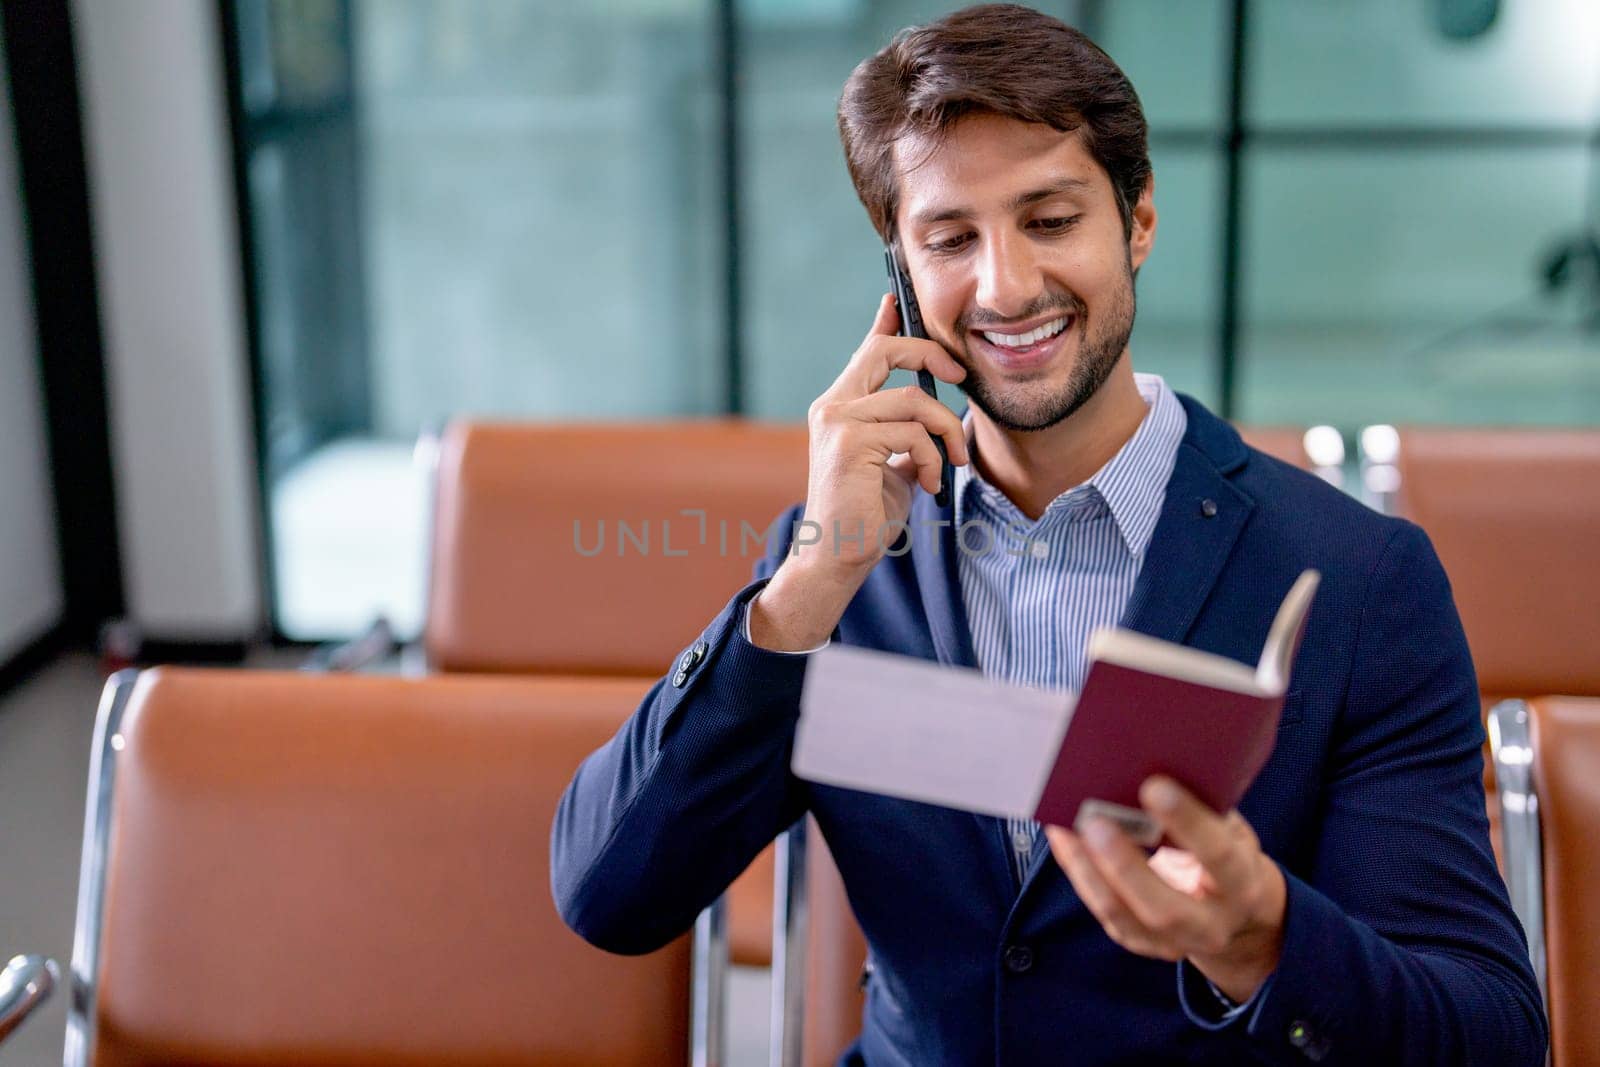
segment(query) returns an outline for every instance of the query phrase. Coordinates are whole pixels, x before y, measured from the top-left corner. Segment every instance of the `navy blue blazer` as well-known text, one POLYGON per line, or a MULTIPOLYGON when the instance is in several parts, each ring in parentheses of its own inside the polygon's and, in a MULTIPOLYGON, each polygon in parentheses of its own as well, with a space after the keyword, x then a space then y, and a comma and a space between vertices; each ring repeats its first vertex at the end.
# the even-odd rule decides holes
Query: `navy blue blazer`
MULTIPOLYGON (((778 833, 809 811, 816 819, 841 872, 873 961, 862 1036, 846 1060, 870 1065, 1280 1063, 1540 1065, 1547 1035, 1524 938, 1491 855, 1481 778, 1483 733, 1475 675, 1444 571, 1418 527, 1378 515, 1313 477, 1247 447, 1231 427, 1185 396, 1188 426, 1124 626, 1253 664, 1282 597, 1304 567, 1323 573, 1272 757, 1239 806, 1288 880, 1286 923, 1280 967, 1246 1014, 1222 1026, 1209 1021, 1191 968, 1135 956, 1108 939, 1041 842, 1019 884, 1001 819, 798 781, 788 770, 805 659, 752 647, 741 635, 742 608, 782 561, 783 543, 693 643, 699 661, 659 682, 619 733, 581 766, 563 798, 552 830, 553 893, 565 922, 593 944, 622 953, 648 952, 677 937, 778 833)), ((836 640, 955 665, 975 666, 957 575, 953 535, 946 525, 937 554, 931 544, 877 564, 838 625, 836 640)), ((951 518, 918 490, 911 525, 951 518)))

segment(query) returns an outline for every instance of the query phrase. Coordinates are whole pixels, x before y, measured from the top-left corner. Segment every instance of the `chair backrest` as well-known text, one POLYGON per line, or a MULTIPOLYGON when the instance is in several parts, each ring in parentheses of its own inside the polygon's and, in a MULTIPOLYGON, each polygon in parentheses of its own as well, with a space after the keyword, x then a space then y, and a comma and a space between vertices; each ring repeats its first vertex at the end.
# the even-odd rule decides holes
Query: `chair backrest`
MULTIPOLYGON (((748 583, 774 518, 806 495, 808 452, 806 427, 728 419, 662 423, 547 425, 457 421, 441 437, 436 481, 425 646, 430 666, 439 671, 656 677, 739 588, 748 583)), ((734 962, 762 966, 770 962, 774 854, 768 848, 732 887, 727 933, 734 962)))
POLYGON ((1313 466, 1304 446, 1305 428, 1273 426, 1237 426, 1240 435, 1249 446, 1304 470, 1311 470, 1313 466))
MULTIPOLYGON (((104 726, 100 760, 112 762, 110 806, 103 809, 107 844, 98 933, 74 958, 75 977, 91 978, 89 1062, 100 1065, 348 1064, 684 1064, 688 1060, 689 958, 687 938, 647 957, 621 958, 593 949, 567 930, 555 911, 549 886, 549 832, 559 795, 581 759, 613 733, 644 693, 644 682, 431 677, 423 679, 160 669, 140 675, 116 720, 104 726)), ((86 847, 86 886, 97 865, 86 847)))
POLYGON ((1600 1063, 1600 1032, 1593 1017, 1595 1005, 1600 1004, 1600 698, 1548 697, 1529 701, 1534 787, 1538 797, 1542 859, 1545 951, 1553 1065, 1563 1067, 1600 1063))
POLYGON ((1408 428, 1400 430, 1398 510, 1426 529, 1449 576, 1470 645, 1481 688, 1486 694, 1528 696, 1554 692, 1600 696, 1600 654, 1596 654, 1596 635, 1600 633, 1600 569, 1594 562, 1600 541, 1600 431, 1408 428))
MULTIPOLYGON (((1593 547, 1600 538, 1600 432, 1529 429, 1405 427, 1398 433, 1396 512, 1425 528, 1449 577, 1474 660, 1485 713, 1501 699, 1550 693, 1600 694, 1600 656, 1594 655, 1594 635, 1600 632, 1600 572, 1592 563, 1593 547)), ((1486 758, 1484 781, 1492 844, 1504 870, 1499 800, 1493 761, 1486 758)))
POLYGON ((805 498, 808 455, 806 427, 727 420, 615 425, 530 425, 456 423, 444 433, 439 456, 425 643, 430 663, 438 670, 660 676, 676 654, 750 577, 755 561, 766 551, 769 526, 785 508, 805 498))

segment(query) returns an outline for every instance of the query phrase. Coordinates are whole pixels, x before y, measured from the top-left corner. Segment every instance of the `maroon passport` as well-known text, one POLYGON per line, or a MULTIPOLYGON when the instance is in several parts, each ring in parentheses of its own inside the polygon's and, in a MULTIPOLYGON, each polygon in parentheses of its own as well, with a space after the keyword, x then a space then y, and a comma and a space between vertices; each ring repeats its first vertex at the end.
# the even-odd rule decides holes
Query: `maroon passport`
POLYGON ((1164 774, 1177 780, 1213 809, 1223 813, 1236 805, 1270 756, 1288 685, 1289 669, 1299 645, 1319 579, 1316 571, 1305 571, 1287 594, 1269 631, 1259 664, 1254 669, 1226 658, 1124 630, 1097 631, 1089 646, 1090 668, 1051 771, 1045 781, 1034 817, 1044 823, 1071 826, 1079 820, 1085 800, 1094 802, 1089 810, 1108 816, 1146 844, 1155 844, 1159 834, 1138 803, 1139 786, 1152 774, 1164 774))

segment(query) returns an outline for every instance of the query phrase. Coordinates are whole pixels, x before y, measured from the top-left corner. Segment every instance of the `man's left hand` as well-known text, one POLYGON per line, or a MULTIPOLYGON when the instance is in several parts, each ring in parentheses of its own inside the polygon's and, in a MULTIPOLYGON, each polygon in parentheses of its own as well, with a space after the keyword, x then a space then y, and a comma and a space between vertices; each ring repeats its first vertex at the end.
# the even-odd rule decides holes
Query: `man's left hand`
POLYGON ((1287 889, 1282 871, 1261 849, 1257 835, 1236 810, 1220 816, 1171 779, 1157 775, 1145 781, 1139 794, 1142 806, 1178 848, 1163 847, 1150 857, 1110 821, 1096 816, 1086 820, 1082 834, 1057 826, 1045 827, 1052 852, 1080 896, 1112 940, 1138 955, 1173 961, 1187 958, 1213 985, 1237 1003, 1248 1001, 1276 968, 1281 951, 1287 889))

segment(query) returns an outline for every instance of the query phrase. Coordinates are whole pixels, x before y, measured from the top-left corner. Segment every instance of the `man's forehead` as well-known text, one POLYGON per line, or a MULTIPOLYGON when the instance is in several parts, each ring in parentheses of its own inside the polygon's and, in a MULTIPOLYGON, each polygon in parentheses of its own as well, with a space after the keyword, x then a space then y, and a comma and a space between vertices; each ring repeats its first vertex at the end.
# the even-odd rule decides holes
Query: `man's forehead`
POLYGON ((993 209, 1012 209, 1043 194, 1072 193, 1087 196, 1111 193, 1108 176, 1089 153, 1078 130, 1064 132, 1042 124, 986 115, 963 119, 943 135, 909 134, 896 142, 893 153, 898 191, 898 221, 923 223, 993 209))

